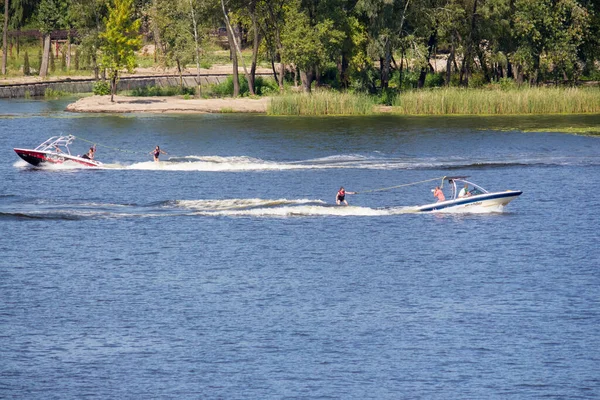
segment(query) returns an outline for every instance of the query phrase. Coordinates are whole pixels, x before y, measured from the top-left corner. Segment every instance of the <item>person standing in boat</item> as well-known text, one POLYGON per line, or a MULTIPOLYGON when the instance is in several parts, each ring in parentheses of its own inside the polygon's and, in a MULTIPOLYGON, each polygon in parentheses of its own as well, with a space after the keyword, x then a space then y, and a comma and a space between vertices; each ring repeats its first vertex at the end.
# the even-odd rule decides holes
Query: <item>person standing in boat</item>
POLYGON ((339 205, 342 203, 344 203, 347 207, 348 203, 345 199, 345 196, 348 194, 356 194, 356 192, 345 191, 344 187, 341 187, 336 196, 336 204, 339 205))
POLYGON ((439 186, 435 186, 437 187, 433 190, 432 190, 434 197, 435 197, 439 200, 436 201, 439 202, 445 201, 445 197, 443 192, 439 186))
POLYGON ((153 151, 148 154, 153 154, 154 160, 155 162, 159 162, 159 158, 160 154, 167 154, 165 151, 161 150, 159 146, 157 145, 153 151))

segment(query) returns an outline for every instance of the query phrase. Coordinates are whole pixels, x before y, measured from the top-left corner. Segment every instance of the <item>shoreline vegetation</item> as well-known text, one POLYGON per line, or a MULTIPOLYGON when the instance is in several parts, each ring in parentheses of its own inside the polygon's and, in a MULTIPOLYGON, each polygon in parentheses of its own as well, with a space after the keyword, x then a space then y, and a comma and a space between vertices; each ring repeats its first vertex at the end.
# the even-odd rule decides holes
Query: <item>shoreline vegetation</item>
POLYGON ((189 95, 161 96, 117 96, 116 101, 111 103, 109 96, 89 96, 81 98, 67 107, 67 111, 80 112, 118 113, 137 112, 162 113, 238 113, 260 113, 272 116, 351 116, 384 114, 413 116, 510 115, 596 114, 600 113, 600 90, 596 88, 558 88, 531 87, 505 90, 491 89, 438 88, 405 91, 391 98, 388 104, 379 104, 378 97, 360 93, 340 92, 326 89, 316 90, 309 94, 303 93, 270 94, 266 96, 203 98, 197 98, 189 95))

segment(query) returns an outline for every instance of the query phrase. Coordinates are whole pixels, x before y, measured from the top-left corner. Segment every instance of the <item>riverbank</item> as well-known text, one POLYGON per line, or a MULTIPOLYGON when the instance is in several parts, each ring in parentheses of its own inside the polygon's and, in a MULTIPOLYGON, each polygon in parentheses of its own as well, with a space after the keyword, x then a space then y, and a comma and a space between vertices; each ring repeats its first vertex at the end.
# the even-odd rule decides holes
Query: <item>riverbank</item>
POLYGON ((175 97, 139 97, 115 96, 112 103, 110 96, 91 96, 82 98, 67 106, 66 110, 72 112, 107 113, 222 113, 266 113, 271 98, 266 97, 254 99, 250 98, 233 98, 203 99, 175 97))
POLYGON ((309 95, 301 93, 291 93, 280 96, 255 98, 248 97, 199 99, 178 96, 162 97, 143 97, 115 96, 115 102, 110 102, 110 96, 95 96, 85 97, 67 107, 67 111, 76 112, 115 113, 134 113, 138 112, 159 113, 257 113, 282 116, 291 115, 363 115, 384 114, 407 115, 512 115, 595 114, 600 113, 600 91, 596 88, 529 88, 510 90, 443 88, 445 89, 405 91, 393 98, 390 106, 379 105, 376 97, 353 93, 339 93, 334 91, 318 90, 309 95))

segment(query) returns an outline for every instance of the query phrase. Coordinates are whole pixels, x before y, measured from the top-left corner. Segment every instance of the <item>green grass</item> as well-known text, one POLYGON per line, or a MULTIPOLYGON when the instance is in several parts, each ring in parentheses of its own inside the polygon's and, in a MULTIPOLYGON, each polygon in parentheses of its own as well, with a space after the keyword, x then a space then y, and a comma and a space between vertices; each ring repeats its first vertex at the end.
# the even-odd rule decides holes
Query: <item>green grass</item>
POLYGON ((553 132, 570 134, 575 135, 600 137, 600 127, 571 127, 557 128, 551 127, 553 128, 548 128, 526 129, 523 131, 527 132, 553 132))
POLYGON ((57 90, 55 90, 51 88, 47 88, 44 93, 44 97, 47 99, 57 99, 63 97, 68 97, 73 96, 73 93, 68 93, 63 91, 57 90))
POLYGON ((528 114, 594 113, 600 113, 600 91, 596 88, 541 88, 540 87, 509 90, 470 89, 452 88, 406 91, 395 98, 391 112, 408 115, 505 115, 528 114))
POLYGON ((267 111, 267 115, 366 115, 373 114, 374 98, 363 94, 341 93, 333 91, 315 91, 310 94, 301 93, 291 94, 287 94, 273 97, 270 105, 267 111))
POLYGON ((136 97, 143 97, 166 96, 177 96, 182 95, 195 96, 195 88, 174 86, 163 87, 151 86, 146 87, 138 88, 125 92, 125 95, 136 97))

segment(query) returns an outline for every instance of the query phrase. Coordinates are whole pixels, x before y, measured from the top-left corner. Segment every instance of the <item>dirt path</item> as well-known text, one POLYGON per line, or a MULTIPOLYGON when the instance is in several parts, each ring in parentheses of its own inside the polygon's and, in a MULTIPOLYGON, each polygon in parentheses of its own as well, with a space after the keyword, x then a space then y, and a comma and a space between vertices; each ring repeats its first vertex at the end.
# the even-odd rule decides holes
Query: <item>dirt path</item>
POLYGON ((73 112, 112 113, 137 113, 141 112, 152 113, 219 113, 228 112, 251 113, 266 113, 270 98, 264 98, 255 99, 247 98, 203 99, 184 99, 180 97, 137 97, 115 96, 115 102, 110 102, 110 96, 91 96, 82 98, 75 102, 67 106, 66 110, 73 112))

